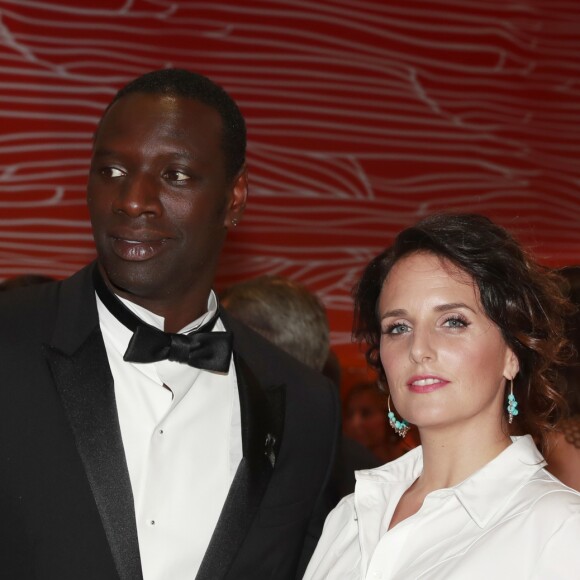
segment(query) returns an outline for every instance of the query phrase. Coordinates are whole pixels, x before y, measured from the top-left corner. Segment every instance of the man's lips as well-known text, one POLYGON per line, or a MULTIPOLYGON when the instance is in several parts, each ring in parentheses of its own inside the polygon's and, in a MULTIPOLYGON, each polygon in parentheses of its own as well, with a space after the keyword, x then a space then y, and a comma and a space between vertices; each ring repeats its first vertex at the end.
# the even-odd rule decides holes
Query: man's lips
POLYGON ((450 382, 440 377, 432 375, 423 375, 421 376, 412 376, 407 382, 407 386, 412 392, 419 393, 429 393, 446 386, 450 382))
POLYGON ((118 257, 126 261, 145 261, 158 255, 163 249, 168 239, 164 237, 142 236, 111 236, 111 243, 113 251, 118 257))

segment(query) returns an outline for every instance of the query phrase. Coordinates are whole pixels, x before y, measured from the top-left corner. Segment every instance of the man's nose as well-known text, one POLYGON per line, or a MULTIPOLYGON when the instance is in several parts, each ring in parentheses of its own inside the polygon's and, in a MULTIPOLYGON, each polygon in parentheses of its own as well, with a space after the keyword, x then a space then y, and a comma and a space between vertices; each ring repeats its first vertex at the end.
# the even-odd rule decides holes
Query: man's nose
POLYGON ((160 186, 156 179, 151 175, 143 172, 130 175, 125 178, 119 191, 113 202, 113 211, 123 213, 130 217, 138 217, 145 215, 159 216, 162 212, 162 207, 160 197, 160 186))

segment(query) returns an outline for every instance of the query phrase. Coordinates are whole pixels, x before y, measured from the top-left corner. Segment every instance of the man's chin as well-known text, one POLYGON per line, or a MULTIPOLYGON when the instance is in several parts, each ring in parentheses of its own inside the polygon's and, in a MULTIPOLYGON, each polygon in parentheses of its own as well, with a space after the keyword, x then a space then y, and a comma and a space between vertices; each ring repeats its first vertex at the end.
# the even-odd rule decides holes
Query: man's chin
POLYGON ((142 262, 131 262, 123 264, 122 268, 117 266, 111 266, 100 262, 100 269, 107 283, 113 292, 118 295, 129 300, 149 299, 153 299, 157 296, 160 297, 164 294, 162 288, 166 285, 164 281, 165 280, 158 267, 156 268, 142 262))

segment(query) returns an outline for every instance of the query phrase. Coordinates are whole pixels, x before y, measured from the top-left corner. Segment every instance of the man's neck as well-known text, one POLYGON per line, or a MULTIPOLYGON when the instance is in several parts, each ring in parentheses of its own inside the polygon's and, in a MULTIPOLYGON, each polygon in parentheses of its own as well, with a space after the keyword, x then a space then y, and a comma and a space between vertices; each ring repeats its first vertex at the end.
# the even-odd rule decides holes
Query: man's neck
MULTIPOLYGON (((138 302, 127 299, 122 296, 118 295, 127 307, 135 314, 146 322, 166 332, 174 333, 181 332, 188 332, 195 329, 214 315, 218 307, 218 303, 217 298, 214 292, 210 290, 209 294, 205 299, 203 308, 200 309, 199 314, 183 315, 170 320, 163 314, 163 310, 158 309, 156 311, 138 302)), ((170 314, 174 311, 171 308, 170 314)))

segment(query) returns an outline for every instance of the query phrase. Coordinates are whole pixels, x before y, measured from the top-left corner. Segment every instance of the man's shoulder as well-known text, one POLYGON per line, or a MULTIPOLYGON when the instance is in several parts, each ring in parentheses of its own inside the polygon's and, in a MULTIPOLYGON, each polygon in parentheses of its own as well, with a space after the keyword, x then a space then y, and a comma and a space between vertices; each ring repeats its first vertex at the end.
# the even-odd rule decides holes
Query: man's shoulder
POLYGON ((16 319, 22 317, 31 317, 42 316, 51 304, 55 302, 59 290, 60 282, 54 281, 10 290, 0 293, 0 318, 4 320, 9 319, 16 319))
POLYGON ((52 325, 60 304, 68 302, 73 296, 82 292, 82 288, 87 285, 87 281, 89 274, 89 267, 85 267, 67 279, 28 286, 0 293, 0 335, 14 336, 20 330, 30 335, 32 328, 26 325, 33 324, 35 330, 52 325))

